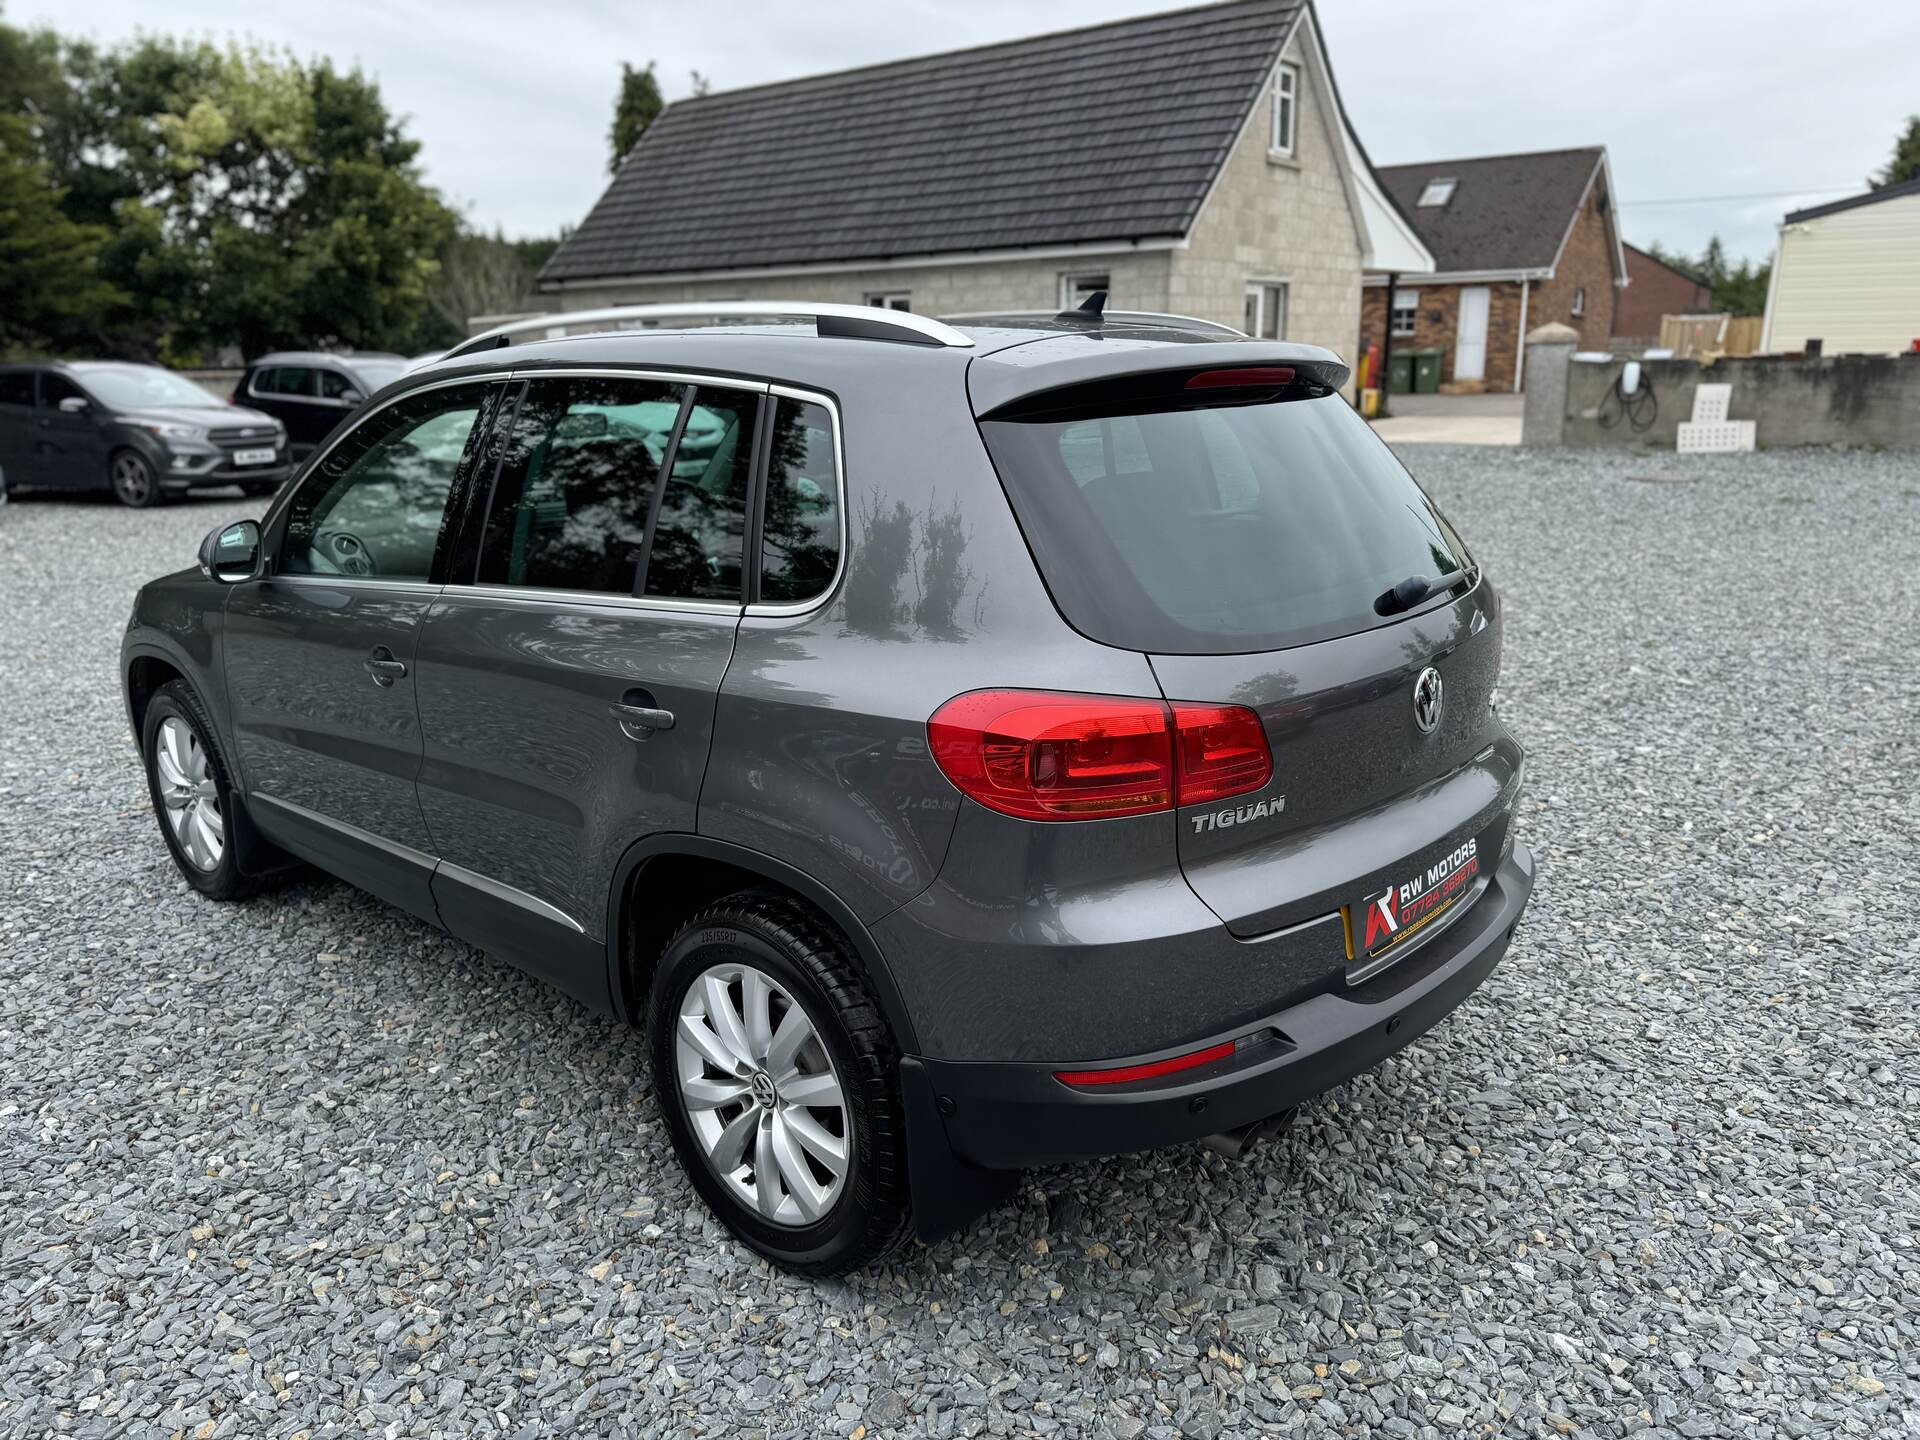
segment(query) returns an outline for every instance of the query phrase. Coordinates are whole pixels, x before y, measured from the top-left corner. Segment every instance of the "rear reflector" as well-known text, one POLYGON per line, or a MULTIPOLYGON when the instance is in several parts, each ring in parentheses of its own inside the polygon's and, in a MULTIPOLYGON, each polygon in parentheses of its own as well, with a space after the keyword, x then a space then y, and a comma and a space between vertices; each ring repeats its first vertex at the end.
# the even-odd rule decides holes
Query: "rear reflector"
POLYGON ((1041 691, 994 690, 964 694, 943 705, 928 721, 929 744, 936 764, 957 789, 991 809, 1019 818, 1048 821, 1121 817, 1212 801, 1262 788, 1271 778, 1273 762, 1259 717, 1247 707, 1041 691))
POLYGON ((1230 1058, 1236 1051, 1236 1043, 1229 1041, 1173 1058, 1142 1064, 1100 1069, 1054 1072, 1054 1078, 1068 1085, 1087 1087, 1122 1084, 1155 1078, 1199 1067, 1220 1060, 1230 1058))
POLYGON ((1263 388, 1290 385, 1296 377, 1296 370, 1290 367, 1263 367, 1248 366, 1198 372, 1187 380, 1185 386, 1186 390, 1244 387, 1259 387, 1263 388))

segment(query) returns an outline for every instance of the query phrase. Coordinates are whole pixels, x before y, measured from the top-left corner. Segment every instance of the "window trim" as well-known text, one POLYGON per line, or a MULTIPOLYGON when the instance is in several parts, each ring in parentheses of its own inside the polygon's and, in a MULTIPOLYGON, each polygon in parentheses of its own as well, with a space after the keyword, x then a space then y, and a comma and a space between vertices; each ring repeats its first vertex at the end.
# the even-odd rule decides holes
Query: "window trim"
POLYGON ((1269 337, 1264 335, 1267 320, 1266 309, 1267 291, 1279 288, 1284 294, 1281 309, 1284 330, 1284 321, 1291 308, 1291 279, 1284 277, 1270 276, 1266 277, 1250 277, 1245 281, 1244 294, 1248 297, 1257 297, 1256 312, 1256 327, 1249 337, 1260 340, 1270 339, 1277 343, 1286 342, 1285 334, 1269 337))
MULTIPOLYGON (((767 393, 770 399, 784 398, 821 405, 829 415, 833 433, 838 546, 835 567, 824 588, 815 596, 795 602, 765 602, 758 600, 759 564, 759 535, 764 507, 766 463, 757 464, 752 494, 755 502, 749 514, 749 529, 754 539, 752 599, 744 611, 750 616, 793 616, 811 613, 829 603, 836 596, 846 572, 849 546, 844 428, 838 404, 833 397, 822 392, 779 384, 768 384, 767 393)), ((756 459, 764 463, 771 456, 768 447, 756 459)), ((765 430, 771 436, 771 405, 765 430)))
POLYGON ((510 382, 511 377, 503 371, 435 379, 397 395, 359 416, 325 446, 317 448, 296 471, 292 483, 282 485, 260 521, 262 551, 267 561, 256 582, 337 584, 344 582, 363 587, 369 584, 440 591, 445 583, 432 578, 447 557, 445 552, 465 524, 467 503, 457 468, 429 565, 429 578, 422 580, 373 576, 327 575, 282 572, 276 567, 286 538, 285 520, 293 499, 331 454, 393 405, 420 394, 452 386, 472 384, 482 388, 510 382))
POLYGON ((1395 338, 1416 338, 1418 332, 1420 293, 1418 289, 1404 289, 1396 288, 1389 290, 1387 306, 1388 334, 1395 338), (1402 294, 1410 295, 1412 301, 1406 309, 1411 318, 1408 329, 1403 330, 1396 327, 1396 316, 1400 308, 1395 303, 1396 297, 1402 294))
MULTIPOLYGON (((363 411, 325 445, 316 448, 297 472, 294 483, 281 486, 261 520, 263 553, 269 557, 269 567, 258 579, 282 583, 318 581, 330 585, 344 583, 356 586, 410 584, 436 590, 444 587, 430 580, 421 582, 397 581, 374 576, 314 576, 282 574, 270 567, 284 538, 284 521, 293 496, 331 454, 393 405, 427 391, 458 385, 511 383, 511 372, 490 371, 436 378, 389 397, 379 405, 363 411)), ((441 558, 436 544, 435 561, 441 558)))
POLYGON ((1268 88, 1272 100, 1269 136, 1269 155, 1292 160, 1297 150, 1302 71, 1298 62, 1283 60, 1276 64, 1273 80, 1268 88), (1285 140, 1281 135, 1282 98, 1287 101, 1284 111, 1287 122, 1285 140))
MULTIPOLYGON (((384 581, 379 577, 268 575, 274 582, 297 581, 361 586, 411 584, 455 597, 472 595, 492 600, 542 601, 666 612, 722 613, 763 617, 793 617, 821 609, 835 598, 847 574, 849 543, 848 490, 842 413, 835 397, 823 391, 734 376, 640 366, 583 366, 494 371, 434 378, 393 395, 355 417, 350 425, 310 457, 300 474, 301 479, 364 425, 372 422, 390 406, 425 391, 453 385, 503 383, 510 388, 534 379, 577 376, 646 379, 696 386, 724 387, 819 404, 827 410, 833 426, 838 550, 835 569, 826 587, 815 597, 795 602, 751 602, 630 596, 526 587, 493 587, 453 580, 445 583, 384 581)), ((263 546, 271 541, 275 555, 295 484, 282 488, 262 520, 263 546)), ((749 482, 748 530, 759 524, 759 489, 764 487, 765 466, 757 463, 749 482)), ((757 551, 742 562, 752 564, 757 585, 757 551)), ((491 499, 491 474, 486 489, 491 499)))
POLYGON ((1570 314, 1574 317, 1584 317, 1586 292, 1584 287, 1575 287, 1570 302, 1570 314))
POLYGON ((1457 189, 1459 183, 1457 177, 1441 176, 1427 180, 1416 202, 1416 208, 1445 208, 1450 202, 1457 189))

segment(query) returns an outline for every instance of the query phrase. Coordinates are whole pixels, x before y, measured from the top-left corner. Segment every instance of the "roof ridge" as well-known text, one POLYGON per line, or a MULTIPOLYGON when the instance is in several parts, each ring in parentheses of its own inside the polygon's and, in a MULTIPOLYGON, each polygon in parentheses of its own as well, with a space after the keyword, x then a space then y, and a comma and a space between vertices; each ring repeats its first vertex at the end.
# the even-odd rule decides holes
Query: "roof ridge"
POLYGON ((1205 0, 1197 3, 1089 25, 1061 29, 864 64, 691 96, 670 103, 660 112, 663 117, 669 109, 707 106, 715 102, 787 88, 796 88, 892 69, 976 55, 999 49, 1023 48, 1062 39, 1147 25, 1201 13, 1262 6, 1299 9, 1307 0, 1205 0))
POLYGON ((1445 158, 1428 161, 1376 165, 1377 172, 1422 170, 1447 165, 1482 163, 1490 161, 1542 158, 1553 156, 1590 154, 1597 156, 1605 153, 1605 145, 1563 147, 1555 149, 1445 158))

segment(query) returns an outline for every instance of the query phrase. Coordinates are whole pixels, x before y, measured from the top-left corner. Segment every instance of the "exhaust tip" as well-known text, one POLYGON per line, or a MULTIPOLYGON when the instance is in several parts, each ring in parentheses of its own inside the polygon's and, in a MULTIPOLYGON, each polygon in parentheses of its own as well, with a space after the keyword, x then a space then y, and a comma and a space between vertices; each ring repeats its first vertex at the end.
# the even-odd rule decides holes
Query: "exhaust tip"
POLYGON ((1284 1134, 1291 1126, 1297 1114, 1297 1105, 1273 1115, 1230 1130, 1201 1137, 1199 1144, 1230 1159, 1239 1159, 1255 1146, 1284 1134))

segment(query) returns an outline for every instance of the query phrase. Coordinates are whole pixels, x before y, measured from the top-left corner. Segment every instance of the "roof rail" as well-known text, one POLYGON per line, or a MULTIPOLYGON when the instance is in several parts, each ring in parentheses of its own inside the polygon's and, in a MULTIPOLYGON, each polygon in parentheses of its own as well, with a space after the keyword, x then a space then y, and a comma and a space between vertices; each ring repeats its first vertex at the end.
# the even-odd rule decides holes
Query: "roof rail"
POLYGON ((1245 332, 1229 325, 1184 315, 1160 312, 1104 310, 1097 316, 1081 310, 1056 311, 1048 310, 1007 310, 960 313, 941 317, 949 322, 970 324, 1054 322, 1074 323, 1077 317, 1087 324, 1097 323, 1125 328, 1129 324, 1148 324, 1248 338, 1245 332))
POLYGON ((631 327, 625 323, 703 318, 722 319, 798 318, 815 320, 819 335, 883 340, 968 349, 974 340, 940 321, 911 313, 873 306, 803 301, 753 300, 643 304, 547 314, 516 319, 459 343, 440 358, 444 362, 509 343, 514 336, 536 334, 543 338, 564 338, 568 329, 582 325, 601 326, 600 333, 631 327))

